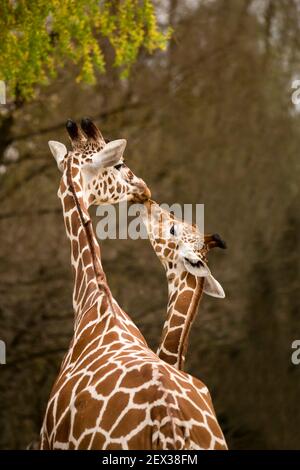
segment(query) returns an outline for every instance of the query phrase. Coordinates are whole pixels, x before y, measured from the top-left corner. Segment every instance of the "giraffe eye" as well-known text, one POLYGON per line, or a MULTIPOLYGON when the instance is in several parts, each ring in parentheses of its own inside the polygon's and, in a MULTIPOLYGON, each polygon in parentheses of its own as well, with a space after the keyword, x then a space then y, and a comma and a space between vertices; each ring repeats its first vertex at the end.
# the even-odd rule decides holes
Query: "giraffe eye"
POLYGON ((173 235, 175 235, 175 227, 176 226, 172 225, 170 230, 170 234, 173 235))
POLYGON ((120 168, 124 166, 124 163, 121 163, 114 166, 114 168, 118 170, 120 170, 120 168))

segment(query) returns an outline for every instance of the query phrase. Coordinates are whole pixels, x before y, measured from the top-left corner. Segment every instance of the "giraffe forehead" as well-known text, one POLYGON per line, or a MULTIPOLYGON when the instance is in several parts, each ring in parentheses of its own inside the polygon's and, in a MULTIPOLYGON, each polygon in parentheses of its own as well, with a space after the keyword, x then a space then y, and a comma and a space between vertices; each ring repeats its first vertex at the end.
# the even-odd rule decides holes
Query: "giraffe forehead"
POLYGON ((93 145, 93 147, 90 143, 89 146, 83 150, 81 155, 81 159, 85 161, 88 159, 91 159, 94 154, 100 151, 103 147, 102 147, 98 145, 93 145))
POLYGON ((93 155, 103 149, 104 145, 98 142, 92 141, 94 142, 88 141, 79 142, 74 150, 69 152, 68 155, 72 155, 73 156, 73 160, 74 162, 74 158, 78 158, 78 162, 84 161, 85 162, 92 158, 93 155))

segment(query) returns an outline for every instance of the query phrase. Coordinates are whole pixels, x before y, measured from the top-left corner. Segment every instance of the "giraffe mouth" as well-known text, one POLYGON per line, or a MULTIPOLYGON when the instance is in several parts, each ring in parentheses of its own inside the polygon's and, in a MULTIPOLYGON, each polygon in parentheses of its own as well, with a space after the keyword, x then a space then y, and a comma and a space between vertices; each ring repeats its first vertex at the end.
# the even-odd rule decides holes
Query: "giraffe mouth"
POLYGON ((150 189, 147 187, 145 183, 143 184, 141 184, 140 187, 141 191, 138 193, 134 193, 133 198, 133 202, 138 203, 143 203, 149 199, 150 199, 151 195, 150 189))

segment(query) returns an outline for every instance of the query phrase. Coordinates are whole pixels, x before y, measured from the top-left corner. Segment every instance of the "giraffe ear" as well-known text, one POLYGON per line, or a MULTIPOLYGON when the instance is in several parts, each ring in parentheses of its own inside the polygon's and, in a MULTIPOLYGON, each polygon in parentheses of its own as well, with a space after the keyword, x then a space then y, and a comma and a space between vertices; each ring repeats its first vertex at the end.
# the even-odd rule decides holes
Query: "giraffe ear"
POLYGON ((57 141, 49 141, 48 144, 51 152, 55 159, 57 163, 58 168, 62 171, 63 171, 63 162, 64 158, 68 152, 66 146, 63 144, 57 141))
POLYGON ((85 165, 85 168, 91 171, 95 172, 103 168, 111 167, 119 163, 122 158, 127 142, 125 139, 120 139, 109 142, 105 145, 103 149, 96 153, 92 158, 92 162, 85 165))
POLYGON ((210 274, 206 277, 205 276, 204 283, 203 292, 207 294, 208 295, 218 298, 225 298, 225 293, 222 287, 218 281, 210 274))

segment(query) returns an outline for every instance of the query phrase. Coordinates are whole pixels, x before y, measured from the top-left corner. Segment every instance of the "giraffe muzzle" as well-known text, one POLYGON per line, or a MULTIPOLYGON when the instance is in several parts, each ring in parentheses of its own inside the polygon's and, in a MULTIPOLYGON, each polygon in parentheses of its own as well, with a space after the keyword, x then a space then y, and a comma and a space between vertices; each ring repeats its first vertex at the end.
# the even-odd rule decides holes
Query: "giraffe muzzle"
POLYGON ((141 183, 138 185, 136 185, 140 191, 140 192, 134 194, 133 201, 134 202, 139 203, 143 203, 149 199, 151 198, 151 192, 150 190, 145 183, 141 183))

